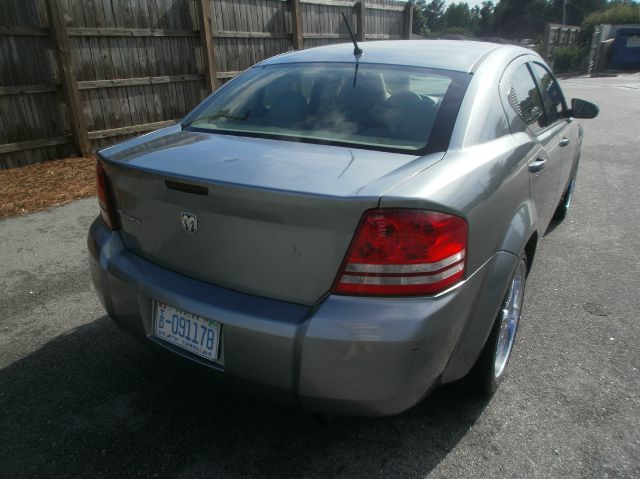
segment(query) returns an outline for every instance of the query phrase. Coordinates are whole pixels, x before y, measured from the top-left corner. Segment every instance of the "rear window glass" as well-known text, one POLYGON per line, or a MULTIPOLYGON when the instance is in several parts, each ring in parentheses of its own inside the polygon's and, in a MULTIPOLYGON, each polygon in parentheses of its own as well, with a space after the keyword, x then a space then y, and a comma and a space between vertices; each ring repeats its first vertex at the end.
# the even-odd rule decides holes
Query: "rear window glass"
POLYGON ((468 75, 463 73, 383 65, 336 63, 312 64, 307 63, 273 65, 253 68, 225 87, 188 117, 185 128, 218 133, 277 138, 342 145, 351 145, 365 148, 409 152, 437 151, 446 149, 460 103, 468 82, 468 75))

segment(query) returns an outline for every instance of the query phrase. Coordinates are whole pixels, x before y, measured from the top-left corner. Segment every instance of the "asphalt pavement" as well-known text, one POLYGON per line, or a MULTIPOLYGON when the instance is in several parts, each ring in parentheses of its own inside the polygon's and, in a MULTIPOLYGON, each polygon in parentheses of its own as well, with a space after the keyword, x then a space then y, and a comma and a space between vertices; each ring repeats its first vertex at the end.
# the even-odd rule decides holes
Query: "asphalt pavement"
POLYGON ((529 280, 522 323, 507 379, 491 400, 470 397, 457 387, 443 387, 414 409, 398 416, 380 419, 338 418, 328 426, 320 423, 310 414, 260 402, 219 387, 170 363, 159 362, 136 341, 118 329, 105 315, 95 295, 87 267, 85 239, 88 226, 99 210, 95 198, 42 212, 0 221, 0 478, 37 477, 301 477, 640 477, 640 220, 640 74, 606 78, 575 78, 562 81, 567 95, 595 101, 602 109, 598 119, 584 121, 585 139, 573 207, 567 219, 541 240, 529 280))

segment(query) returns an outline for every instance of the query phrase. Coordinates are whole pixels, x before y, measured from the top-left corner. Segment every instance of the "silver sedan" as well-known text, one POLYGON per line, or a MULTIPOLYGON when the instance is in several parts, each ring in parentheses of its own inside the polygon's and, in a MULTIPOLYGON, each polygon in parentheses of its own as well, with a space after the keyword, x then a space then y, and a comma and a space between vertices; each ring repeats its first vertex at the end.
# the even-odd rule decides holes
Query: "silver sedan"
POLYGON ((88 243, 93 281, 106 311, 120 327, 140 337, 155 349, 177 355, 217 376, 261 396, 319 412, 359 415, 392 415, 412 407, 437 385, 463 379, 472 392, 491 394, 503 379, 520 319, 527 274, 532 265, 537 246, 552 220, 562 220, 571 202, 582 141, 582 129, 575 118, 593 118, 598 112, 596 105, 575 98, 569 105, 547 64, 536 53, 520 47, 461 41, 363 42, 360 52, 348 43, 283 54, 255 65, 216 91, 180 123, 100 151, 97 174, 101 214, 91 226, 88 243))

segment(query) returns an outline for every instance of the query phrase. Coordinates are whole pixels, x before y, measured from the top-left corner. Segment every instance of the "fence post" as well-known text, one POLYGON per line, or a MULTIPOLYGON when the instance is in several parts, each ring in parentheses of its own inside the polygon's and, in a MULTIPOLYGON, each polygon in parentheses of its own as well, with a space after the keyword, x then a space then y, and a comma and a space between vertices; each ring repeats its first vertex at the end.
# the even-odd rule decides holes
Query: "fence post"
POLYGON ((211 17, 210 0, 199 0, 199 29, 204 55, 204 59, 206 78, 206 90, 210 93, 216 90, 218 86, 217 69, 211 26, 211 17))
POLYGON ((70 125, 73 131, 74 142, 79 153, 84 156, 91 154, 91 147, 81 102, 74 68, 66 22, 62 8, 59 0, 47 0, 47 9, 52 39, 61 78, 63 92, 69 115, 70 125))
POLYGON ((356 10, 356 18, 357 30, 356 37, 357 41, 361 42, 365 41, 366 32, 365 29, 366 9, 364 1, 358 1, 354 6, 356 10))
POLYGON ((292 27, 293 45, 295 50, 300 50, 304 48, 303 29, 303 24, 300 0, 291 0, 291 21, 292 27))
POLYGON ((413 6, 412 2, 408 2, 405 7, 404 18, 404 36, 403 34, 404 39, 411 39, 412 28, 413 12, 413 6))

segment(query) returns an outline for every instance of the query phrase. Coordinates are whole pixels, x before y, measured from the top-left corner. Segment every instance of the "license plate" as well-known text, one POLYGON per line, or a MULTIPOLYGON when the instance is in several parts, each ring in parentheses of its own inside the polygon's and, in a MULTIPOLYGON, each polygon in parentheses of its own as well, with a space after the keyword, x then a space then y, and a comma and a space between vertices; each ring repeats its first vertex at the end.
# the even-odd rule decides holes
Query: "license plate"
POLYGON ((220 332, 220 323, 173 307, 157 301, 154 316, 154 332, 155 336, 190 352, 210 360, 217 360, 220 332))

